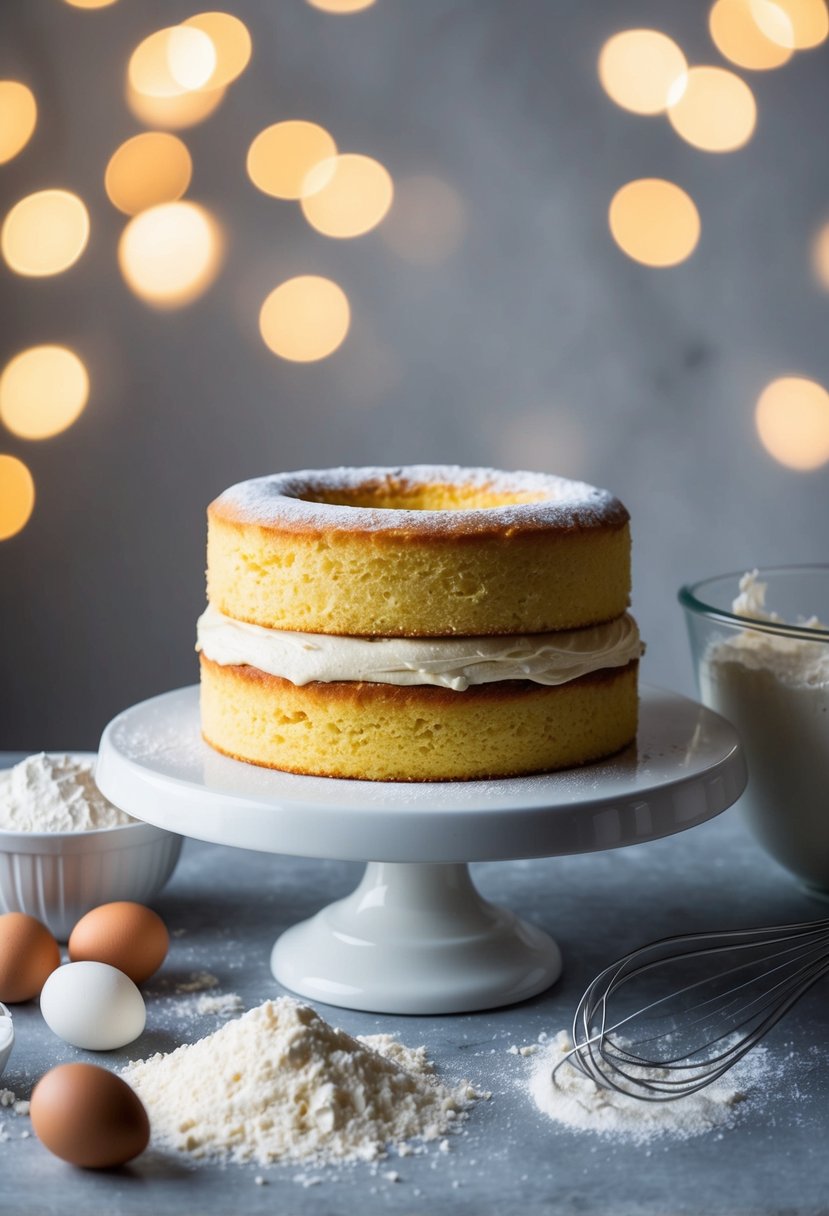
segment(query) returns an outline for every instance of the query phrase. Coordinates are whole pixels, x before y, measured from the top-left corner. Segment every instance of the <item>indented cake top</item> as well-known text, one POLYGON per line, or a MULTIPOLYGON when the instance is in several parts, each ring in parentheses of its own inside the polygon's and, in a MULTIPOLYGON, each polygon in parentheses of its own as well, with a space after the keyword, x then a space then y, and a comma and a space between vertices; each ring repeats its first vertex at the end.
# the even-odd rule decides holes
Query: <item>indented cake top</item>
POLYGON ((553 475, 530 471, 507 472, 486 468, 465 468, 458 466, 416 465, 380 468, 364 467, 286 472, 249 480, 230 487, 209 505, 209 515, 220 520, 288 531, 322 533, 331 531, 428 534, 454 536, 470 533, 609 528, 621 527, 630 519, 624 506, 608 491, 553 475))

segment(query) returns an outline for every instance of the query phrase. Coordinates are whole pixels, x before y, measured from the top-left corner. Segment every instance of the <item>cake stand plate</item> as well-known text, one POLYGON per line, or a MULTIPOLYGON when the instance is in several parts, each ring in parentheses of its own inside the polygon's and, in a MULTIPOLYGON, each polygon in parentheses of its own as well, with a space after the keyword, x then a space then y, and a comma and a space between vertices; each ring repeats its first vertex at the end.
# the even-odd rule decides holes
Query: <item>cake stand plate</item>
POLYGON ((370 861, 357 891, 283 933, 272 950, 271 967, 278 982, 301 995, 343 1007, 389 1013, 434 1014, 468 1011, 513 1003, 543 991, 560 975, 562 956, 548 934, 483 899, 472 884, 467 862, 552 856, 608 849, 650 840, 690 828, 722 812, 742 794, 747 775, 735 730, 715 713, 677 694, 643 686, 637 743, 610 760, 560 773, 486 781, 413 783, 382 783, 301 776, 267 770, 223 757, 202 742, 199 729, 198 688, 190 687, 155 697, 121 713, 103 732, 96 771, 97 784, 108 798, 131 815, 177 833, 217 843, 282 854, 370 861))

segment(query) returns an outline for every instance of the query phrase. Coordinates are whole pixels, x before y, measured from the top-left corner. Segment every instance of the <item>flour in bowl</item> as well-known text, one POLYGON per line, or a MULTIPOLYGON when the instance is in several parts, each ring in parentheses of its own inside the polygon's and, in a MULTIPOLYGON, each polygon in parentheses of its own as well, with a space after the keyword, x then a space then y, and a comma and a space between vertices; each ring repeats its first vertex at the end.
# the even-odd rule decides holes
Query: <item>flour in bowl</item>
POLYGON ((829 628, 814 617, 797 621, 790 636, 785 631, 787 626, 780 616, 766 609, 766 587, 755 570, 742 577, 732 612, 745 620, 745 629, 725 631, 710 644, 700 663, 699 676, 702 700, 732 723, 739 732, 748 765, 749 785, 740 805, 753 831, 768 852, 787 868, 814 887, 829 889, 829 820, 826 791, 829 787, 829 628))
POLYGON ((42 752, 29 757, 9 770, 0 772, 0 829, 13 831, 66 833, 108 828, 135 822, 132 818, 117 808, 102 795, 94 781, 92 761, 76 759, 69 755, 47 754, 42 752))

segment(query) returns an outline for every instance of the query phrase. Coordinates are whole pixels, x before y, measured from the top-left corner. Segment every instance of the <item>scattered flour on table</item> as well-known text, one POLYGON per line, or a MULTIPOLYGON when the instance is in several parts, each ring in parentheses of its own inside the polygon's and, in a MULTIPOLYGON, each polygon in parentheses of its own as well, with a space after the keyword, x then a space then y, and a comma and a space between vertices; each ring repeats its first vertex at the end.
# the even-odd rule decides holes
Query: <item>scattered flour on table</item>
POLYGON ((205 1015, 228 1016, 232 1014, 241 1012, 244 1006, 241 997, 235 993, 212 994, 208 993, 197 997, 193 1000, 194 1013, 201 1016, 205 1015))
POLYGON ((179 981, 175 987, 175 992, 179 994, 184 994, 208 991, 219 986, 219 979, 214 975, 205 971, 193 972, 188 979, 179 981))
POLYGON ((15 831, 48 832, 81 832, 129 824, 135 821, 108 801, 99 791, 93 776, 93 762, 78 760, 68 755, 50 755, 40 753, 31 756, 0 775, 0 828, 15 831))
MULTIPOLYGON (((26 1100, 19 1099, 14 1091, 6 1088, 0 1088, 0 1112, 19 1117, 29 1116, 30 1110, 30 1103, 26 1100)), ((10 1124, 0 1123, 0 1144, 8 1143, 13 1139, 28 1139, 30 1135, 28 1129, 12 1135, 9 1130, 10 1124)))
POLYGON ((18 1099, 14 1091, 7 1089, 0 1089, 0 1108, 10 1108, 17 1116, 28 1116, 30 1108, 30 1103, 25 1100, 18 1099))
POLYGON ((152 998, 159 1018, 163 1023, 188 1024, 199 1018, 209 1016, 224 1018, 244 1012, 245 1004, 241 996, 234 992, 219 992, 220 981, 215 975, 207 971, 194 971, 185 976, 166 978, 162 976, 158 979, 156 987, 145 990, 145 996, 152 998))
POLYGON ((453 1129, 479 1095, 465 1082, 450 1088, 436 1079, 424 1047, 409 1049, 389 1034, 353 1037, 329 1025, 310 1008, 284 996, 261 1005, 195 1043, 127 1066, 121 1073, 147 1107, 156 1148, 177 1150, 199 1158, 223 1158, 238 1162, 374 1160, 389 1146, 411 1139, 437 1140, 453 1129))
MULTIPOLYGON (((659 1137, 686 1139, 729 1126, 736 1120, 739 1106, 768 1078, 771 1070, 765 1047, 756 1047, 720 1079, 696 1093, 674 1101, 662 1102, 643 1101, 599 1086, 573 1066, 566 1064, 556 1074, 555 1083, 551 1078, 552 1069, 564 1059, 573 1046, 567 1031, 561 1031, 551 1041, 535 1064, 529 1083, 530 1093, 540 1111, 556 1122, 574 1130, 587 1131, 611 1138, 630 1140, 640 1144, 659 1137)), ((641 1069, 640 1077, 646 1080, 660 1080, 670 1075, 666 1069, 641 1069)))

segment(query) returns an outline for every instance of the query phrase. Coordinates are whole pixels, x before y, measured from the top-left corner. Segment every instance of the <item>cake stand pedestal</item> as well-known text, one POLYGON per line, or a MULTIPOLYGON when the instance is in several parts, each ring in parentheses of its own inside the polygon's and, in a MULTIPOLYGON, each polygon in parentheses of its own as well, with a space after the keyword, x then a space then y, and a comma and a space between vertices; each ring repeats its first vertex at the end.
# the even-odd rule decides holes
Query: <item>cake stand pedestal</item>
POLYGON ((650 840, 684 830, 719 814, 738 798, 746 784, 745 768, 735 730, 715 713, 674 693, 643 687, 637 744, 608 761, 560 773, 489 781, 414 783, 381 783, 300 776, 267 770, 219 756, 200 739, 197 687, 168 693, 130 708, 110 722, 101 740, 96 777, 103 794, 129 814, 174 832, 217 843, 276 853, 347 860, 371 860, 357 891, 283 933, 272 951, 271 968, 280 984, 308 998, 348 1008, 400 1014, 444 1014, 507 1005, 544 991, 560 974, 562 956, 548 934, 483 899, 472 883, 467 862, 551 856, 608 849, 650 840))
POLYGON ((486 901, 475 888, 467 865, 371 862, 353 894, 324 908, 316 916, 285 931, 276 942, 271 955, 271 970, 282 985, 307 997, 335 1005, 393 1013, 448 1013, 488 1008, 516 1002, 548 988, 561 974, 562 959, 558 946, 548 934, 516 917, 512 912, 486 901))

